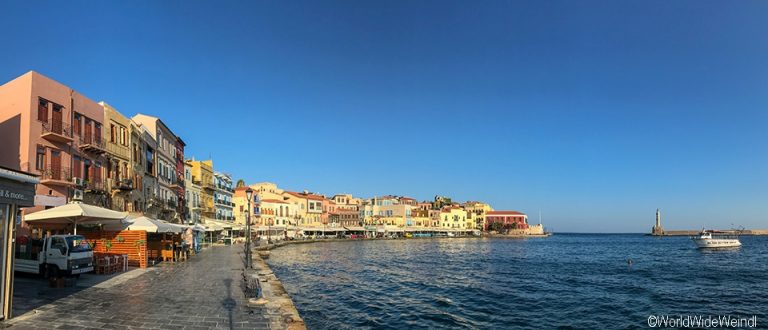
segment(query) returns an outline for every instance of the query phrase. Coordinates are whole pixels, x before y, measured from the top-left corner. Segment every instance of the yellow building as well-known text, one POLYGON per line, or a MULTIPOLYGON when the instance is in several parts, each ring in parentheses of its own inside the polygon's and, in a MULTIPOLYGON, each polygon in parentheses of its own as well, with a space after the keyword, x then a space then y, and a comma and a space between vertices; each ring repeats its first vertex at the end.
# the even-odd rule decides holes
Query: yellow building
POLYGON ((420 228, 432 227, 432 220, 429 214, 429 210, 422 209, 420 208, 416 208, 411 211, 412 226, 415 227, 422 227, 420 228))
POLYGON ((106 167, 106 189, 109 199, 109 207, 115 210, 136 212, 141 210, 134 210, 134 203, 135 199, 133 194, 134 186, 133 180, 134 174, 134 167, 131 161, 131 137, 130 130, 132 121, 120 113, 108 104, 102 101, 98 104, 102 106, 104 113, 104 124, 102 127, 102 134, 105 138, 106 160, 105 169, 106 167))
POLYGON ((482 230, 485 226, 485 217, 486 213, 494 210, 489 204, 481 202, 475 201, 468 201, 462 205, 463 209, 467 212, 467 229, 475 229, 482 230))
POLYGON ((253 190, 254 194, 260 198, 258 199, 271 199, 282 200, 283 196, 284 190, 279 188, 276 184, 268 182, 259 183, 248 185, 253 190))
MULTIPOLYGON (((241 187, 235 188, 232 200, 234 205, 234 209, 233 213, 235 220, 234 219, 235 224, 242 225, 246 225, 246 212, 248 208, 247 199, 246 193, 247 187, 241 187)), ((252 224, 255 224, 256 219, 252 216, 252 224)), ((255 203, 251 202, 251 208, 253 208, 255 203)))
POLYGON ((193 182, 202 188, 201 195, 202 219, 214 219, 216 212, 214 202, 214 194, 216 190, 214 183, 214 177, 213 164, 212 160, 199 161, 191 160, 185 161, 190 165, 193 182))
POLYGON ((299 192, 284 191, 282 195, 284 201, 285 201, 296 206, 297 222, 297 226, 323 226, 323 217, 324 213, 323 208, 323 201, 326 199, 322 196, 306 192, 299 193, 299 192))
POLYGON ((461 208, 453 207, 444 207, 440 212, 440 227, 444 228, 467 229, 467 212, 461 208))

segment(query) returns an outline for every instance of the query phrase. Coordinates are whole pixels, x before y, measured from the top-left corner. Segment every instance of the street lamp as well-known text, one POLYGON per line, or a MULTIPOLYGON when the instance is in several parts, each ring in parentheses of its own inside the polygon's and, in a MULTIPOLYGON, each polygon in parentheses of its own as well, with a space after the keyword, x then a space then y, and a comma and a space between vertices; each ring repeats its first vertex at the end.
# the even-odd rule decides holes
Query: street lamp
POLYGON ((251 244, 251 201, 253 195, 253 191, 249 186, 245 192, 246 193, 248 209, 246 211, 246 230, 247 234, 246 241, 246 263, 247 261, 246 269, 250 269, 252 267, 251 244))

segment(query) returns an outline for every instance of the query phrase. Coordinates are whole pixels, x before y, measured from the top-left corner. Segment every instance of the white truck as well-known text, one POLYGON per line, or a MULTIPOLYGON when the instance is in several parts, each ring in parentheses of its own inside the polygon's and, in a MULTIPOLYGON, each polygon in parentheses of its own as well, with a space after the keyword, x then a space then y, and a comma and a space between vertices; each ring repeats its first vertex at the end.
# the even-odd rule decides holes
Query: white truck
POLYGON ((14 270, 29 273, 40 274, 46 277, 70 276, 93 271, 94 267, 92 247, 82 235, 54 235, 39 239, 17 238, 16 254, 14 270))

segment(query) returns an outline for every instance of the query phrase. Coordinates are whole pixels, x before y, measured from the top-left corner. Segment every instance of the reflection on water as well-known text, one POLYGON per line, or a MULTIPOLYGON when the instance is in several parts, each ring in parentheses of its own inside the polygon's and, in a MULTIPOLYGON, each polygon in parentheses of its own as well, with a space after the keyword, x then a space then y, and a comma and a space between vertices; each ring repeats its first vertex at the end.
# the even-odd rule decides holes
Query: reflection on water
POLYGON ((758 319, 767 321, 768 299, 768 237, 742 237, 742 249, 712 251, 698 250, 687 237, 656 238, 639 235, 563 235, 542 239, 429 239, 339 242, 291 245, 273 251, 268 261, 293 298, 301 314, 311 329, 365 328, 461 327, 470 328, 551 327, 569 325, 580 327, 645 327, 648 315, 689 313, 758 315, 758 319), (631 267, 626 259, 633 259, 631 267))

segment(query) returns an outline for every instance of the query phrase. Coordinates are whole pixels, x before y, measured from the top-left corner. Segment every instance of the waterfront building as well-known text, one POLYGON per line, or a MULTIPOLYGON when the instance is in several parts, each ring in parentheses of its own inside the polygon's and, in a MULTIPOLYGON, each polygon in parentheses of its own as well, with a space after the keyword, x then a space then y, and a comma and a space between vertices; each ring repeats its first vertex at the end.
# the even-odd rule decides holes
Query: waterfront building
POLYGON ((214 185, 214 180, 213 161, 211 160, 197 161, 193 159, 186 161, 191 168, 192 179, 194 183, 201 187, 201 195, 202 209, 201 211, 203 222, 209 219, 215 219, 216 215, 216 209, 214 205, 214 193, 216 189, 214 185))
POLYGON ((159 200, 157 199, 159 212, 158 217, 165 220, 177 222, 181 222, 183 216, 179 211, 179 203, 184 197, 180 193, 184 191, 180 187, 177 166, 177 158, 179 154, 178 146, 179 139, 162 120, 156 117, 143 114, 137 114, 132 119, 139 124, 145 127, 157 144, 155 151, 155 173, 158 183, 158 188, 157 192, 159 200))
POLYGON ((398 200, 400 204, 409 205, 416 207, 420 206, 419 205, 418 201, 415 199, 408 197, 402 196, 398 198, 398 200))
MULTIPOLYGON (((236 225, 246 225, 246 212, 248 207, 246 190, 250 187, 245 186, 235 188, 232 197, 234 221, 236 225)), ((261 225, 260 220, 259 196, 252 187, 250 188, 254 191, 251 202, 251 224, 256 226, 261 225)))
POLYGON ((466 229, 475 229, 482 230, 485 226, 485 214, 490 211, 493 211, 493 209, 489 204, 481 202, 475 201, 468 201, 461 205, 463 206, 461 207, 467 211, 467 218, 469 222, 466 229))
POLYGON ((355 198, 350 194, 336 194, 331 199, 332 203, 329 212, 328 220, 332 227, 349 227, 360 226, 361 222, 359 210, 362 202, 361 198, 355 198))
POLYGON ((184 149, 186 145, 184 141, 179 137, 176 138, 175 159, 175 166, 176 174, 175 176, 177 181, 175 185, 176 192, 178 199, 177 211, 182 222, 186 222, 188 215, 188 210, 186 200, 185 166, 184 149))
POLYGON ((486 217, 484 230, 486 231, 490 230, 511 229, 527 229, 529 228, 527 215, 517 211, 490 211, 486 213, 486 217))
POLYGON ((359 226, 363 223, 360 220, 359 212, 355 209, 351 209, 337 208, 334 212, 329 214, 329 224, 333 227, 354 227, 359 226))
POLYGON ((139 194, 138 199, 140 204, 139 207, 145 214, 153 218, 157 218, 165 206, 158 196, 158 182, 156 174, 156 154, 157 144, 153 136, 148 129, 132 120, 131 125, 132 134, 139 138, 133 143, 134 153, 138 153, 138 157, 134 156, 134 160, 140 160, 134 164, 134 168, 140 169, 137 173, 137 179, 140 179, 141 183, 136 190, 139 194))
POLYGON ((187 223, 194 224, 202 223, 202 189, 199 184, 192 179, 192 166, 189 161, 184 161, 184 173, 185 195, 187 214, 187 223))
POLYGON ((296 204, 292 204, 282 200, 274 199, 263 199, 258 201, 257 205, 258 209, 258 216, 259 218, 258 223, 263 226, 296 226, 296 217, 298 210, 296 204))
POLYGON ((430 216, 430 210, 428 209, 426 210, 419 207, 412 209, 411 213, 413 225, 415 227, 432 227, 432 220, 430 216))
POLYGON ((431 227, 440 227, 440 216, 441 210, 437 210, 431 209, 429 210, 428 211, 429 217, 431 221, 431 227))
POLYGON ((284 190, 279 188, 276 184, 268 182, 262 182, 258 183, 249 185, 256 195, 263 199, 283 199, 284 190))
POLYGON ((411 212, 416 206, 405 204, 400 204, 398 198, 393 196, 385 196, 381 197, 375 197, 366 201, 360 209, 360 216, 366 225, 392 225, 402 227, 409 226, 413 226, 413 222, 411 216, 411 212))
POLYGON ((108 207, 109 203, 103 180, 103 171, 105 147, 102 135, 102 124, 104 120, 104 111, 100 105, 69 87, 33 71, 31 71, 1 86, 0 87, 0 142, 0 158, 4 164, 17 164, 12 167, 39 176, 40 181, 35 190, 34 207, 24 209, 25 214, 65 204, 76 190, 83 193, 83 202, 108 207))
POLYGON ((113 210, 136 212, 134 208, 137 194, 133 194, 134 187, 133 180, 134 175, 131 157, 131 135, 130 130, 131 120, 126 117, 104 101, 98 103, 103 107, 104 117, 103 131, 102 135, 106 137, 105 169, 106 179, 106 191, 108 192, 110 200, 110 205, 113 210))
POLYGON ((283 200, 296 205, 298 209, 298 226, 322 226, 323 224, 322 220, 323 216, 323 201, 326 200, 324 196, 311 193, 307 191, 301 192, 284 191, 283 196, 283 200))
POLYGON ((217 220, 235 221, 233 211, 234 204, 232 201, 233 190, 232 185, 232 179, 230 175, 218 171, 214 171, 214 187, 215 185, 214 196, 215 216, 217 220))
POLYGON ((443 208, 440 212, 440 222, 439 227, 444 228, 467 229, 467 212, 461 208, 450 206, 443 208))
POLYGON ((360 217, 366 225, 372 225, 379 224, 384 221, 382 218, 395 211, 391 209, 385 210, 383 209, 399 203, 398 197, 388 195, 386 196, 376 197, 365 200, 360 207, 359 211, 360 213, 360 217))

